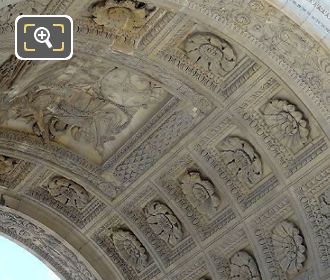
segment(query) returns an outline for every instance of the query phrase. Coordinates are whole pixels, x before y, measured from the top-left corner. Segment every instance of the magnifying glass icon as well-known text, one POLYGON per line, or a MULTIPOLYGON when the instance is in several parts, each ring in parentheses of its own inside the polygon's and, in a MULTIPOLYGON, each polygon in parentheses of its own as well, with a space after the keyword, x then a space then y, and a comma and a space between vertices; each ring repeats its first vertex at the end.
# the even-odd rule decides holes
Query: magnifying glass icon
POLYGON ((50 50, 53 46, 50 41, 50 33, 48 29, 44 27, 40 27, 36 29, 34 33, 34 39, 39 43, 45 43, 50 50))

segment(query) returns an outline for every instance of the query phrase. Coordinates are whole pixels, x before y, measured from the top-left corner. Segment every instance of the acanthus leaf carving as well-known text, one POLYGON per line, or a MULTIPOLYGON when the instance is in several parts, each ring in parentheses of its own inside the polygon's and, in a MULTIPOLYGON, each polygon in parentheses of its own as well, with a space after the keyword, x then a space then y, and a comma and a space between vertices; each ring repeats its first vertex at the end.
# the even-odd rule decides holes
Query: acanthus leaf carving
POLYGON ((248 254, 247 252, 243 251, 239 251, 231 257, 230 262, 231 278, 229 279, 246 280, 260 280, 262 279, 257 265, 253 257, 248 254))
POLYGON ((91 196, 83 187, 72 181, 63 177, 57 176, 51 179, 48 184, 47 189, 51 196, 56 200, 65 205, 74 207, 78 209, 83 209, 91 200, 91 196))
POLYGON ((118 229, 113 232, 112 237, 113 242, 116 249, 119 255, 130 265, 139 272, 147 267, 148 263, 149 256, 145 248, 132 232, 128 230, 118 229))
POLYGON ((274 136, 280 140, 283 144, 289 148, 294 152, 299 150, 307 144, 310 134, 310 130, 308 126, 308 121, 304 119, 304 116, 302 112, 298 110, 296 106, 292 104, 285 100, 279 99, 274 99, 269 102, 265 107, 264 112, 265 121, 270 127, 274 136))
POLYGON ((225 138, 221 152, 225 159, 226 165, 232 174, 238 178, 241 182, 246 183, 250 185, 254 184, 262 179, 263 171, 261 158, 257 153, 252 145, 246 141, 238 137, 232 136, 225 138))
POLYGON ((237 56, 232 46, 225 40, 211 33, 203 32, 205 33, 195 33, 189 36, 184 43, 184 49, 187 55, 194 63, 198 64, 207 70, 217 75, 224 75, 234 69, 237 63, 237 56))
POLYGON ((180 222, 173 212, 169 207, 164 204, 157 201, 152 201, 145 207, 144 211, 147 218, 147 221, 149 225, 154 232, 156 234, 164 241, 172 246, 176 246, 183 238, 183 232, 182 227, 180 222))
POLYGON ((274 228, 272 234, 272 242, 273 244, 275 257, 283 271, 292 274, 296 274, 301 270, 306 259, 306 248, 303 243, 304 239, 299 230, 293 223, 287 221, 283 221, 274 228))
POLYGON ((211 182, 207 180, 202 179, 199 172, 187 172, 181 180, 181 184, 182 190, 185 195, 194 208, 196 208, 198 212, 209 218, 213 216, 216 212, 219 206, 221 201, 215 192, 215 188, 211 182))

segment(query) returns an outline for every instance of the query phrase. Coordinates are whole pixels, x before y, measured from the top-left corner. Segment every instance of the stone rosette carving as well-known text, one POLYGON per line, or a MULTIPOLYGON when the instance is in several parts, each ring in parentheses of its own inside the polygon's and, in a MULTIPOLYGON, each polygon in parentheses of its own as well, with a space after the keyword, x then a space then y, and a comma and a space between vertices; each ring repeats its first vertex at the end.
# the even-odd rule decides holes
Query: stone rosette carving
POLYGON ((74 207, 78 209, 83 209, 91 200, 91 196, 83 187, 72 181, 63 177, 57 176, 51 179, 48 184, 47 189, 51 196, 56 200, 62 204, 68 206, 74 207))
POLYGON ((272 232, 272 241, 274 249, 274 255, 283 271, 292 274, 296 274, 301 270, 306 259, 306 248, 303 243, 304 240, 299 229, 292 223, 287 221, 283 221, 274 228, 272 232))
POLYGON ((182 241, 183 237, 183 232, 182 227, 180 222, 169 207, 162 203, 157 201, 152 201, 144 208, 144 212, 147 218, 147 222, 153 231, 156 235, 171 246, 175 246, 182 241))
POLYGON ((273 135, 278 139, 286 146, 295 152, 299 150, 307 144, 310 133, 310 130, 308 126, 308 121, 304 119, 304 116, 302 112, 298 110, 296 106, 292 104, 285 100, 279 99, 274 99, 269 102, 265 107, 264 112, 265 121, 270 127, 273 135))
POLYGON ((156 9, 154 6, 147 4, 143 2, 132 0, 108 0, 97 3, 92 9, 92 13, 94 22, 99 25, 103 26, 107 28, 126 31, 130 32, 140 28, 144 26, 149 15, 156 9))
POLYGON ((132 232, 125 230, 120 229, 113 232, 112 239, 115 247, 118 253, 121 257, 123 259, 130 265, 139 272, 147 267, 148 263, 149 256, 145 248, 132 232))
POLYGON ((253 257, 248 254, 247 252, 243 251, 239 251, 231 257, 230 262, 230 268, 231 272, 230 275, 230 279, 245 280, 260 280, 262 279, 257 265, 253 257))
POLYGON ((205 32, 203 33, 195 33, 189 36, 184 43, 184 46, 183 46, 187 56, 195 63, 210 71, 214 74, 219 75, 223 75, 233 70, 237 63, 237 56, 232 46, 225 40, 215 35, 210 33, 205 32))
POLYGON ((181 180, 181 184, 182 190, 188 200, 197 211, 210 219, 215 214, 217 210, 220 205, 220 199, 215 192, 215 187, 210 181, 202 179, 199 172, 187 172, 181 180))
POLYGON ((252 145, 246 141, 238 137, 231 136, 224 139, 223 144, 223 148, 221 151, 223 158, 224 156, 225 162, 227 167, 233 175, 237 177, 241 182, 246 183, 251 185, 256 183, 262 179, 263 173, 262 162, 260 157, 257 153, 252 145))
POLYGON ((18 161, 16 159, 8 157, 1 155, 0 156, 0 175, 2 175, 10 173, 15 167, 18 163, 18 161))

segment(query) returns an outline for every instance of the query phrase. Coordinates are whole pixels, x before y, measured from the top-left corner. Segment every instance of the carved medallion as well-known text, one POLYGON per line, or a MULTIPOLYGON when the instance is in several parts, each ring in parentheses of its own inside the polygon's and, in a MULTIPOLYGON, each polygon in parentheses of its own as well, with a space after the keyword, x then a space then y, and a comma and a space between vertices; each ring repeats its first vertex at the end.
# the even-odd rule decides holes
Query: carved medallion
POLYGON ((149 257, 147 252, 145 248, 132 232, 125 230, 118 230, 114 232, 112 236, 114 245, 119 255, 128 263, 134 268, 138 271, 142 271, 147 266, 149 257))
POLYGON ((174 214, 171 209, 170 209, 165 205, 159 202, 155 201, 149 203, 144 210, 149 225, 154 232, 156 234, 163 240, 167 243, 173 246, 177 245, 183 238, 183 233, 181 224, 178 219, 174 214))
POLYGON ((226 165, 232 174, 232 175, 237 177, 242 183, 252 184, 256 183, 262 179, 263 172, 261 158, 256 152, 252 145, 246 141, 238 137, 227 137, 223 142, 223 148, 221 152, 225 160, 226 165))
POLYGON ((51 180, 48 184, 47 190, 54 199, 65 205, 74 207, 79 209, 83 209, 90 201, 91 199, 89 194, 83 187, 72 181, 63 177, 58 177, 51 178, 51 180))
POLYGON ((261 280, 261 276, 257 265, 255 261, 249 254, 244 251, 240 251, 235 254, 235 255, 231 257, 230 261, 231 277, 230 279, 245 280, 261 280))
POLYGON ((275 256, 284 272, 291 274, 296 274, 301 270, 306 259, 306 248, 303 243, 304 240, 299 229, 292 223, 287 221, 283 221, 274 228, 272 234, 272 239, 274 250, 275 256))
POLYGON ((308 121, 304 119, 303 113, 298 110, 295 105, 292 104, 285 100, 278 99, 274 99, 269 102, 266 106, 264 110, 265 121, 270 127, 274 136, 280 140, 283 144, 295 152, 302 148, 308 141, 308 138, 310 134, 310 130, 308 126, 308 121))
POLYGON ((206 180, 201 180, 200 173, 196 172, 189 172, 182 178, 181 183, 182 190, 185 195, 189 201, 193 206, 195 208, 202 214, 208 217, 212 217, 216 212, 220 204, 220 199, 215 192, 215 188, 211 182, 206 180))
POLYGON ((232 70, 236 66, 237 62, 237 56, 234 50, 230 44, 225 40, 220 38, 213 34, 209 33, 196 33, 188 37, 184 43, 184 49, 187 55, 194 63, 198 64, 203 67, 207 70, 217 75, 223 75, 232 70))
POLYGON ((149 15, 156 9, 154 6, 141 2, 133 0, 108 0, 100 2, 93 7, 92 11, 93 15, 93 19, 96 24, 104 26, 107 28, 120 30, 127 31, 132 31, 135 29, 140 28, 144 26, 149 15))

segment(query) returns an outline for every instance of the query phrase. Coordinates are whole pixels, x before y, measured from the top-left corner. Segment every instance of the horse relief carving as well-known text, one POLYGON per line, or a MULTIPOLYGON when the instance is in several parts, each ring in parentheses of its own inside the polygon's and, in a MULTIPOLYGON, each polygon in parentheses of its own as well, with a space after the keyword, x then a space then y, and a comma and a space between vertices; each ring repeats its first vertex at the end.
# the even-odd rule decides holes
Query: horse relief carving
POLYGON ((223 142, 221 153, 224 158, 227 167, 233 175, 237 177, 241 182, 251 185, 256 183, 262 179, 263 173, 262 162, 260 157, 257 153, 252 145, 246 141, 238 137, 227 137, 223 142))
POLYGON ((285 100, 278 99, 274 99, 269 102, 266 106, 264 110, 264 115, 266 123, 270 126, 273 135, 294 152, 298 151, 309 141, 310 130, 308 126, 308 121, 304 117, 303 113, 297 109, 295 105, 292 104, 285 100))
POLYGON ((116 140, 116 136, 119 135, 128 128, 132 120, 138 111, 148 110, 150 106, 157 104, 167 96, 166 92, 154 83, 139 75, 126 70, 115 67, 93 84, 87 84, 65 83, 62 85, 40 85, 30 90, 27 95, 18 97, 10 103, 7 111, 4 109, 0 115, 0 122, 3 124, 10 120, 22 121, 28 125, 33 133, 43 139, 45 143, 55 140, 65 136, 69 136, 74 141, 91 145, 100 156, 104 156, 105 144, 116 140))
POLYGON ((68 206, 74 207, 78 209, 83 209, 91 200, 90 194, 81 186, 74 182, 66 178, 57 176, 51 179, 48 184, 47 189, 50 195, 56 200, 62 204, 68 206))
POLYGON ((132 232, 125 230, 119 229, 114 232, 112 236, 113 242, 116 249, 119 255, 130 265, 138 271, 141 271, 147 267, 149 257, 147 252, 145 248, 132 232))
POLYGON ((254 259, 247 252, 243 251, 239 251, 231 257, 230 262, 230 271, 231 269, 230 279, 245 280, 260 280, 262 279, 257 265, 254 259))
POLYGON ((230 44, 225 40, 213 34, 203 32, 205 33, 195 33, 188 37, 184 43, 184 49, 187 56, 191 59, 193 63, 197 64, 216 75, 224 75, 234 69, 237 63, 237 56, 234 50, 230 44))
POLYGON ((297 274, 301 270, 306 259, 306 248, 303 243, 304 239, 299 229, 292 223, 287 221, 283 221, 274 228, 272 234, 272 241, 274 249, 274 253, 276 258, 278 262, 283 271, 289 274, 297 274))
POLYGON ((220 199, 215 192, 215 188, 210 181, 201 179, 199 172, 188 172, 181 180, 181 184, 182 190, 188 200, 196 210, 208 218, 213 217, 217 210, 220 205, 220 199))
POLYGON ((156 9, 154 6, 147 4, 143 2, 132 0, 108 0, 97 3, 92 9, 92 13, 94 22, 99 25, 104 26, 107 28, 126 31, 130 32, 140 28, 144 26, 149 15, 156 9))
POLYGON ((157 235, 164 241, 170 245, 173 246, 177 245, 183 238, 183 232, 181 224, 177 217, 174 214, 171 209, 170 209, 165 205, 156 201, 152 201, 145 207, 144 211, 147 218, 147 222, 155 234, 157 235))

